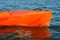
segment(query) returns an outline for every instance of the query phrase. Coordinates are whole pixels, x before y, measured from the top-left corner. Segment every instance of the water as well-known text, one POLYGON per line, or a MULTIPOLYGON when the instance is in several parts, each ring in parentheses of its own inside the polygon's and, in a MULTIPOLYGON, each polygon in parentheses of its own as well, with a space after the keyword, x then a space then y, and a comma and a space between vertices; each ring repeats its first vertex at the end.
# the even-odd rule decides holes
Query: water
POLYGON ((55 25, 51 27, 50 30, 52 34, 52 38, 55 40, 59 40, 60 38, 60 0, 0 0, 0 11, 7 10, 31 10, 36 8, 40 8, 44 10, 52 10, 53 14, 52 19, 50 25, 55 25), (58 26, 55 26, 56 25, 58 26))

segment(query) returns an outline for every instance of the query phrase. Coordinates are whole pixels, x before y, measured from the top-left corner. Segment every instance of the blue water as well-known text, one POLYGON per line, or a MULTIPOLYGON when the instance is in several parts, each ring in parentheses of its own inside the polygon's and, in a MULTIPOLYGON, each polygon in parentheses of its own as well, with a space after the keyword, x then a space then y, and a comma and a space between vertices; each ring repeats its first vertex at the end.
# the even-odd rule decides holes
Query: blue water
POLYGON ((59 40, 60 39, 60 0, 0 0, 0 11, 3 11, 3 10, 31 10, 36 8, 40 8, 44 10, 52 10, 53 13, 52 19, 50 25, 58 25, 55 27, 55 26, 52 26, 52 28, 50 28, 50 30, 52 34, 52 37, 54 40, 59 40), (57 27, 57 28, 56 28, 57 27))

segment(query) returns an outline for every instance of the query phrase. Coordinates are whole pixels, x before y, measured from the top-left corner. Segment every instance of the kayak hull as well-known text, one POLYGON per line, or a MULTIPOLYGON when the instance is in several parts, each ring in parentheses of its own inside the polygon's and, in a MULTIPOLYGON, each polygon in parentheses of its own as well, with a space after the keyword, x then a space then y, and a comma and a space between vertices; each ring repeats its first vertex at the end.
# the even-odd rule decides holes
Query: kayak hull
POLYGON ((13 25, 18 26, 48 26, 50 22, 52 14, 52 12, 50 11, 37 11, 39 12, 35 11, 23 10, 17 10, 13 11, 8 11, 0 12, 0 25, 11 26, 13 25))

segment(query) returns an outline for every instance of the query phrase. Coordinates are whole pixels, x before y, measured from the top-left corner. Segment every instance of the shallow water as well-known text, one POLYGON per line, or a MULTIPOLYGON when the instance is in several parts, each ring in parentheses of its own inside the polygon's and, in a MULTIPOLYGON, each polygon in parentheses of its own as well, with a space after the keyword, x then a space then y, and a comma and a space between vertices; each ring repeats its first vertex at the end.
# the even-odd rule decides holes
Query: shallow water
POLYGON ((44 1, 40 0, 0 0, 0 11, 7 10, 31 10, 36 8, 40 8, 44 10, 52 10, 53 14, 52 19, 50 25, 54 25, 50 28, 51 34, 52 32, 52 37, 50 37, 54 39, 52 40, 59 40, 60 38, 60 2, 59 4, 60 0, 42 0, 44 1), (55 26, 56 25, 58 26, 55 26))

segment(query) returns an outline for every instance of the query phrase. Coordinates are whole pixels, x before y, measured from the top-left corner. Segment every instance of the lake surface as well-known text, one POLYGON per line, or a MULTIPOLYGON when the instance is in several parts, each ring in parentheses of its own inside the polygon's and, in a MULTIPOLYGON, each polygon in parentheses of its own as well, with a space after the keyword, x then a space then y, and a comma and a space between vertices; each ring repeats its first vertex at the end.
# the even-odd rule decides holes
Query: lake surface
POLYGON ((60 0, 0 0, 0 11, 7 10, 31 10, 36 8, 40 8, 44 10, 52 10, 53 14, 52 19, 50 25, 52 25, 50 29, 50 32, 51 30, 53 40, 59 40, 60 38, 60 0))

